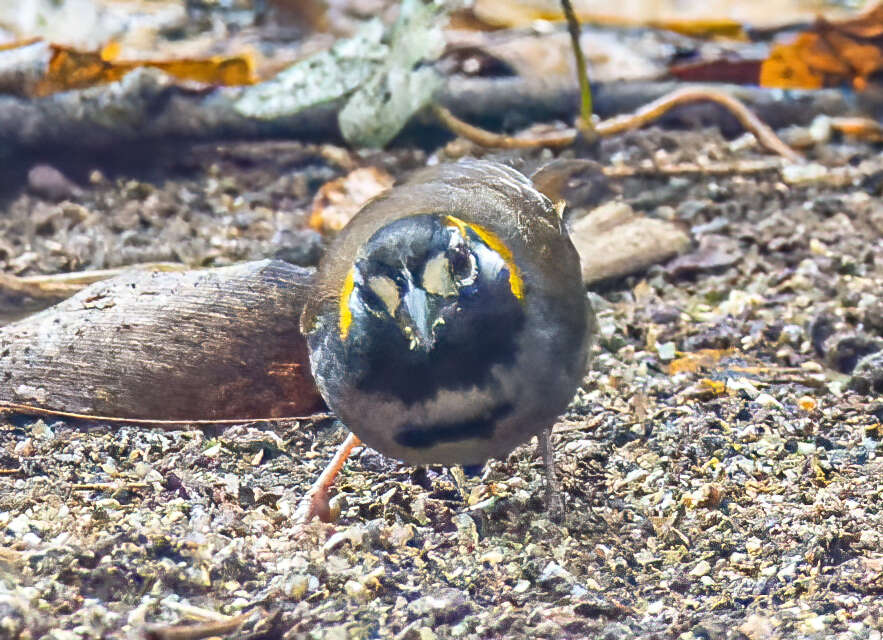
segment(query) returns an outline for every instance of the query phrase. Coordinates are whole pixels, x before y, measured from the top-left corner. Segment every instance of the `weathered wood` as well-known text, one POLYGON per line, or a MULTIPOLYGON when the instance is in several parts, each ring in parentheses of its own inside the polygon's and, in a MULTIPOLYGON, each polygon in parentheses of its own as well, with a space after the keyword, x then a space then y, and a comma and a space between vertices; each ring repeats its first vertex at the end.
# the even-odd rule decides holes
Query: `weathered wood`
MULTIPOLYGON (((46 148, 119 149, 121 144, 136 142, 215 140, 276 137, 339 140, 337 116, 341 100, 306 108, 294 115, 263 120, 242 116, 233 106, 241 94, 241 88, 220 88, 207 92, 177 86, 174 80, 157 69, 143 68, 128 74, 121 81, 36 99, 0 94, 0 157, 13 157, 22 153, 45 153, 46 148)), ((465 121, 484 126, 498 126, 513 112, 526 121, 572 120, 578 109, 579 92, 575 82, 533 81, 518 77, 484 78, 450 76, 437 100, 465 121)), ((772 127, 809 123, 815 115, 868 115, 876 118, 883 110, 883 92, 872 88, 854 95, 838 89, 793 91, 721 84, 714 87, 743 101, 758 117, 772 127)), ((592 86, 595 113, 603 118, 635 110, 677 88, 702 85, 674 82, 599 83, 592 86)), ((717 104, 701 103, 686 105, 663 116, 661 122, 720 124, 726 131, 742 131, 738 123, 717 104)), ((418 118, 402 133, 426 139, 428 123, 418 118)))
POLYGON ((0 399, 73 412, 150 419, 208 419, 291 416, 302 415, 322 404, 309 371, 306 344, 299 330, 300 311, 311 290, 313 271, 269 259, 222 268, 176 273, 132 272, 92 285, 56 306, 0 329, 0 399))
POLYGON ((627 204, 620 202, 609 202, 597 208, 584 217, 572 223, 570 227, 570 236, 580 256, 583 279, 586 285, 632 274, 669 259, 685 251, 690 246, 690 238, 681 228, 671 222, 637 215, 627 204))

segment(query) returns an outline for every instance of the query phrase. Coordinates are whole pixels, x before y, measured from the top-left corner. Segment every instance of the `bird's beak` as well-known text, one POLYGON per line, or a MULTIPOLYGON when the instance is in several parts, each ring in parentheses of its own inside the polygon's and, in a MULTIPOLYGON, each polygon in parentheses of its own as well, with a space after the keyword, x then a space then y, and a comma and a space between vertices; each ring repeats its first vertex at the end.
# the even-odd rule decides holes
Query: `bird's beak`
POLYGON ((433 326, 435 322, 436 311, 431 307, 435 307, 424 289, 411 285, 402 298, 402 310, 403 316, 401 320, 403 331, 410 341, 410 346, 412 350, 419 348, 429 352, 434 343, 433 326))

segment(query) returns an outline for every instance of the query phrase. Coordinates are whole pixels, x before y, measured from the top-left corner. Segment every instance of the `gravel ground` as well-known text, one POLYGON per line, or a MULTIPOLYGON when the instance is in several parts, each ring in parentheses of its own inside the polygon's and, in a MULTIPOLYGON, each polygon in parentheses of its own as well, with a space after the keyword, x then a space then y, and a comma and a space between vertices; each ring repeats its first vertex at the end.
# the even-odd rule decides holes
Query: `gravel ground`
MULTIPOLYGON (((635 176, 611 179, 610 190, 641 213, 683 223, 697 240, 694 252, 638 275, 610 282, 591 293, 601 324, 591 373, 555 432, 556 457, 568 509, 564 523, 550 522, 543 506, 543 469, 531 444, 469 478, 457 469, 407 467, 365 449, 348 463, 337 486, 340 517, 332 524, 293 525, 292 510, 347 431, 334 420, 238 425, 218 433, 172 432, 6 415, 0 424, 0 637, 17 638, 171 637, 163 625, 244 615, 238 638, 682 638, 879 638, 883 620, 883 281, 883 162, 875 147, 829 138, 806 151, 826 168, 749 169, 762 153, 743 139, 727 141, 714 130, 669 133, 653 129, 604 142, 601 163, 634 170, 635 176), (664 167, 683 162, 730 164, 729 172, 667 174, 664 167)), ((396 176, 427 162, 426 152, 404 149, 359 157, 334 147, 263 141, 151 154, 134 167, 57 163, 78 184, 51 191, 35 174, 4 173, 0 220, 0 269, 33 275, 164 259, 211 266, 276 255, 304 264, 316 263, 322 238, 304 228, 315 190, 356 164, 381 167, 396 176)), ((574 216, 590 206, 576 183, 571 193, 574 216)), ((509 156, 518 166, 531 167, 549 156, 509 156)))

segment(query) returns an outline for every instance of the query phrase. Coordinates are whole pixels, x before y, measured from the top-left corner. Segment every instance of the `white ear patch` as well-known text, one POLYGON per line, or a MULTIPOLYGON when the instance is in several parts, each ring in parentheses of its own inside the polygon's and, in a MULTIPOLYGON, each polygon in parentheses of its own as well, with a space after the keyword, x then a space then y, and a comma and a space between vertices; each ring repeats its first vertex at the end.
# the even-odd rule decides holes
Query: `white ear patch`
POLYGON ((428 293, 445 297, 457 294, 451 275, 449 261, 447 257, 444 253, 440 253, 435 256, 426 262, 422 276, 422 287, 428 293))
POLYGON ((384 276, 376 276, 369 279, 368 285, 371 289, 381 300, 390 316, 394 317, 400 303, 400 295, 398 287, 391 278, 384 276))

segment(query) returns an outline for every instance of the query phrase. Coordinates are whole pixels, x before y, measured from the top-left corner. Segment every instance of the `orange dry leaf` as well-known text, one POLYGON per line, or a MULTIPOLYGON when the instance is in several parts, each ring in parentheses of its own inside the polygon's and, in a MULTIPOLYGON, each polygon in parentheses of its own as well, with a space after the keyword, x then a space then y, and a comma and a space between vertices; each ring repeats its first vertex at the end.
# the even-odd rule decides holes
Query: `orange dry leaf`
POLYGON ((793 43, 775 46, 761 66, 760 85, 768 87, 803 89, 812 89, 850 85, 859 90, 864 89, 870 76, 883 70, 883 5, 879 5, 857 18, 832 23, 819 16, 811 31, 801 33, 793 43))
POLYGON ((743 24, 726 18, 716 19, 708 19, 651 21, 648 26, 671 31, 692 37, 703 38, 717 37, 738 40, 748 40, 743 24))
MULTIPOLYGON (((726 18, 707 17, 691 19, 684 19, 664 17, 660 18, 610 11, 609 13, 583 10, 578 5, 574 7, 576 16, 580 23, 616 27, 637 27, 641 26, 672 31, 693 37, 706 38, 716 37, 746 40, 747 38, 743 25, 738 21, 726 18)), ((541 3, 536 5, 513 3, 508 0, 485 0, 475 7, 472 14, 477 20, 479 25, 484 24, 488 28, 525 26, 541 21, 562 22, 566 19, 558 1, 553 4, 541 3)))
POLYGON ((201 60, 185 59, 166 61, 115 61, 120 47, 115 43, 110 43, 98 52, 85 52, 58 45, 51 45, 52 55, 47 72, 37 85, 34 94, 44 96, 57 92, 83 88, 116 81, 135 68, 144 67, 156 67, 179 79, 217 85, 238 85, 253 84, 257 81, 251 56, 247 54, 229 57, 216 56, 201 60))
POLYGON ((132 65, 116 65, 103 59, 100 53, 90 52, 82 52, 57 45, 52 45, 52 55, 47 72, 37 85, 35 91, 36 96, 45 96, 56 92, 87 87, 119 80, 124 75, 133 69, 132 65))
POLYGON ((870 142, 883 142, 883 126, 874 119, 862 117, 841 117, 831 119, 831 123, 832 129, 844 135, 870 142))
POLYGON ((680 373, 692 373, 702 369, 707 369, 711 368, 715 365, 723 358, 733 353, 733 349, 703 349, 696 352, 686 354, 679 358, 669 363, 668 368, 669 375, 674 375, 680 373))
POLYGON ((817 403, 813 397, 804 395, 799 398, 797 402, 798 406, 804 411, 808 412, 813 411, 817 407, 817 403))
POLYGON ((726 382, 706 378, 700 380, 699 384, 715 395, 723 395, 726 391, 726 382))

